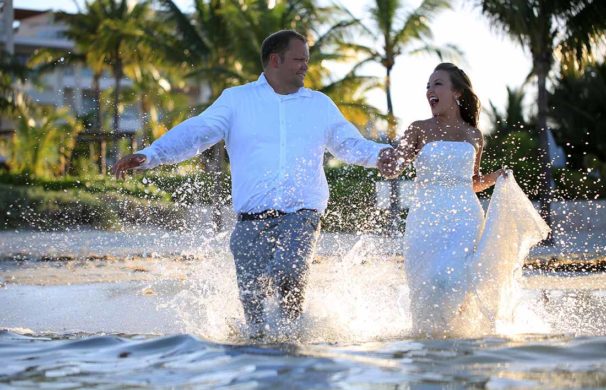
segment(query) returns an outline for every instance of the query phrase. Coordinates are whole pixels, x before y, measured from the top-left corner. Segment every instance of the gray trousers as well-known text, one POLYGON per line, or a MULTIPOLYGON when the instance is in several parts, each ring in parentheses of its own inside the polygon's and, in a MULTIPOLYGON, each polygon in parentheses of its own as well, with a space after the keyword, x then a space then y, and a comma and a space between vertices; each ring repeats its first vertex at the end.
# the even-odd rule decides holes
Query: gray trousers
POLYGON ((296 212, 268 219, 237 222, 230 239, 230 248, 234 258, 240 297, 247 323, 252 326, 264 323, 263 309, 264 299, 273 291, 277 292, 282 319, 288 321, 298 318, 302 311, 308 271, 320 230, 320 214, 312 210, 301 210, 296 212))

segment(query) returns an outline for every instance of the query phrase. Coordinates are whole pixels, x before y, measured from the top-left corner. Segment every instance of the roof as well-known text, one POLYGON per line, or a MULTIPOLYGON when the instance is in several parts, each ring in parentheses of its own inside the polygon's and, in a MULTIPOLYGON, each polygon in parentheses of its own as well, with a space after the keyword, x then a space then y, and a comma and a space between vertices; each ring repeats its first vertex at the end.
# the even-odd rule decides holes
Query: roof
POLYGON ((38 10, 19 8, 14 8, 14 20, 21 20, 40 15, 50 12, 52 12, 50 9, 46 10, 38 10))

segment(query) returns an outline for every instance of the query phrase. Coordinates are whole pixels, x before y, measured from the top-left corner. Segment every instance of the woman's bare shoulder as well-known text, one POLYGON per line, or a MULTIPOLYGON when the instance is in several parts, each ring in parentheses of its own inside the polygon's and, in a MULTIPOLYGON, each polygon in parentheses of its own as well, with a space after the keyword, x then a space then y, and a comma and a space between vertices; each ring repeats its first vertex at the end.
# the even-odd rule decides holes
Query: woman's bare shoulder
POLYGON ((484 138, 483 134, 480 130, 475 127, 471 126, 469 126, 468 131, 471 141, 478 147, 482 147, 484 143, 484 138))
POLYGON ((430 119, 419 120, 413 121, 409 126, 409 128, 426 129, 430 127, 431 127, 434 122, 434 118, 428 118, 430 119))

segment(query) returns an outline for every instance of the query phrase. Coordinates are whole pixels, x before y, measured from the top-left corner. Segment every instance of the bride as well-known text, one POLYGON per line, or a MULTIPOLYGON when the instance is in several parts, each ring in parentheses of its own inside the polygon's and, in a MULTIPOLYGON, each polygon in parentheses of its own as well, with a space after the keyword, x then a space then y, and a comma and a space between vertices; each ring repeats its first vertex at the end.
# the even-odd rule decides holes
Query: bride
POLYGON ((456 336, 475 336, 494 332, 498 317, 503 317, 507 308, 512 309, 507 295, 530 247, 545 237, 549 230, 515 182, 511 174, 502 169, 485 175, 480 174, 480 163, 484 144, 482 134, 477 128, 480 106, 467 75, 451 62, 437 65, 428 82, 426 96, 433 115, 430 119, 412 122, 392 155, 396 171, 386 175, 398 174, 406 164, 413 162, 416 171, 415 188, 415 199, 409 211, 404 239, 405 269, 410 290, 413 333, 435 337, 456 336), (475 192, 483 191, 497 183, 486 217, 475 192))

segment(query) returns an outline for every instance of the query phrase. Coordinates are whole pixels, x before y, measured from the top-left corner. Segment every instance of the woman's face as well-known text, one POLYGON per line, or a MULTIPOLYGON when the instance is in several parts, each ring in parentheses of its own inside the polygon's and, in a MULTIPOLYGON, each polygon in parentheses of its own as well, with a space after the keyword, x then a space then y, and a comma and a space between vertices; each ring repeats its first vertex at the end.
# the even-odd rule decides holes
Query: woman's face
POLYGON ((449 74, 443 70, 438 70, 432 73, 427 84, 427 90, 426 94, 433 116, 444 115, 451 111, 458 110, 458 107, 456 103, 456 98, 460 95, 453 90, 453 86, 449 74))

